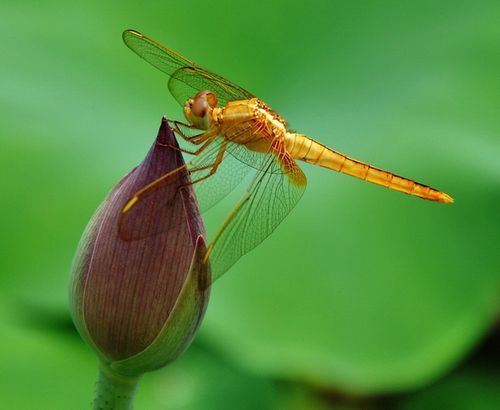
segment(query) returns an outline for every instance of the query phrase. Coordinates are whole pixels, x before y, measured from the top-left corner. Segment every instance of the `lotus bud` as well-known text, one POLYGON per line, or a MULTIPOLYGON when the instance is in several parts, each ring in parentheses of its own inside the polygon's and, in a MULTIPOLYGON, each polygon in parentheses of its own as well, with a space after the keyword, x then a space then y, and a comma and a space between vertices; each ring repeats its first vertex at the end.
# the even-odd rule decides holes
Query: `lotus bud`
POLYGON ((101 363, 101 368, 95 404, 96 408, 128 408, 138 379, 143 373, 162 367, 176 358, 187 348, 200 324, 209 298, 210 276, 209 267, 203 260, 206 249, 204 228, 193 191, 189 185, 189 174, 182 168, 184 162, 167 120, 163 119, 156 141, 142 163, 121 180, 112 190, 93 216, 84 233, 74 260, 70 288, 70 304, 73 321, 83 339, 96 351, 101 363), (160 183, 125 214, 126 205, 141 189, 166 174, 181 167, 166 183, 160 183), (124 400, 129 403, 121 407, 119 402, 124 400))

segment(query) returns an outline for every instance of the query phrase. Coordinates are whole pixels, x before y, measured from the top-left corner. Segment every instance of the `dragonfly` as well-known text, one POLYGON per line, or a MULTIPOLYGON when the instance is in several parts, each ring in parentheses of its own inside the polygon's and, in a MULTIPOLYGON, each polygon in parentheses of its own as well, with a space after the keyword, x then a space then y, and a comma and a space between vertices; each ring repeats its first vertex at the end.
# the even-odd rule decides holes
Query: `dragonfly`
POLYGON ((150 183, 134 194, 122 209, 122 217, 126 215, 143 200, 163 186, 179 171, 187 170, 200 207, 202 212, 210 208, 232 191, 252 172, 251 180, 240 199, 229 213, 208 245, 204 261, 210 263, 214 281, 218 278, 244 255, 254 248, 270 235, 295 206, 303 194, 307 181, 299 162, 312 164, 345 174, 388 188, 428 200, 451 204, 454 200, 444 192, 373 166, 338 152, 307 136, 290 130, 285 119, 267 105, 264 101, 232 82, 200 66, 145 35, 133 30, 125 30, 122 35, 124 43, 140 57, 169 76, 168 87, 170 92, 183 109, 186 122, 168 121, 176 135, 187 144, 187 148, 177 148, 193 156, 190 161, 150 183))

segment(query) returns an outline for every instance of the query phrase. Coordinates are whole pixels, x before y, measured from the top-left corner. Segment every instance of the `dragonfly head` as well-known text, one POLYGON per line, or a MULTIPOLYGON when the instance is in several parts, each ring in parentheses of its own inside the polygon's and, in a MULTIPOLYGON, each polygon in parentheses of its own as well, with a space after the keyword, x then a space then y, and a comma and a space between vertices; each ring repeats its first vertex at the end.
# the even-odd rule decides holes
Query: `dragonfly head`
POLYGON ((196 128, 206 130, 210 128, 213 109, 217 107, 218 100, 216 95, 212 92, 207 90, 199 91, 193 98, 187 100, 184 107, 184 114, 189 123, 195 126, 196 128))

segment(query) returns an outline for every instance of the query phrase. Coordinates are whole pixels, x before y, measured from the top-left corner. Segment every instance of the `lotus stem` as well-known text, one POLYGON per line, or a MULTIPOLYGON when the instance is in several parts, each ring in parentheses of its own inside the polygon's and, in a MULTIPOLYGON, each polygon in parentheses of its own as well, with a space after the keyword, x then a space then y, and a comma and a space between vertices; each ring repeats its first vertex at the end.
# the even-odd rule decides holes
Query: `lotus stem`
POLYGON ((105 364, 101 364, 97 383, 95 397, 93 405, 93 410, 129 410, 133 408, 133 402, 140 377, 140 376, 131 377, 119 374, 114 371, 105 364))

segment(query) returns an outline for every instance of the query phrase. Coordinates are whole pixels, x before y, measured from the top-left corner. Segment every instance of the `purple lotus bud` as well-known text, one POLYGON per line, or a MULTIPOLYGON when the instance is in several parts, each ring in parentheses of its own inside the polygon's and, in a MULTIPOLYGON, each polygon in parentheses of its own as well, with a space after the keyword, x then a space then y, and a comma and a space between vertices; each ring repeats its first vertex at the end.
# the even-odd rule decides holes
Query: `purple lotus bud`
POLYGON ((174 359, 187 348, 200 324, 208 301, 211 278, 208 265, 202 262, 206 250, 204 229, 187 171, 182 167, 184 163, 173 134, 164 117, 156 141, 143 162, 116 185, 93 216, 82 238, 74 261, 70 291, 70 303, 74 322, 81 335, 96 351, 104 365, 118 374, 134 376, 163 366, 174 359), (142 189, 170 172, 172 176, 155 184, 127 210, 126 204, 142 189))

